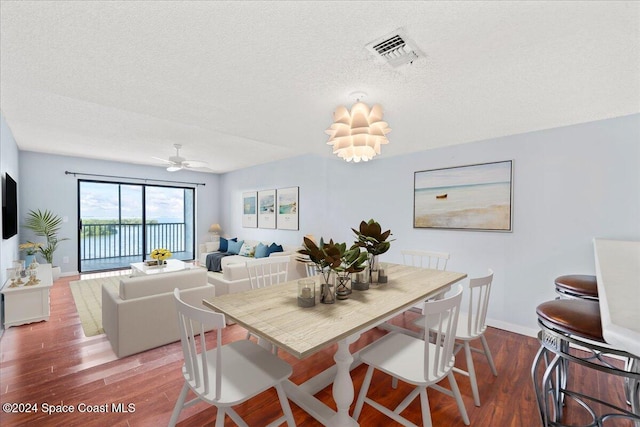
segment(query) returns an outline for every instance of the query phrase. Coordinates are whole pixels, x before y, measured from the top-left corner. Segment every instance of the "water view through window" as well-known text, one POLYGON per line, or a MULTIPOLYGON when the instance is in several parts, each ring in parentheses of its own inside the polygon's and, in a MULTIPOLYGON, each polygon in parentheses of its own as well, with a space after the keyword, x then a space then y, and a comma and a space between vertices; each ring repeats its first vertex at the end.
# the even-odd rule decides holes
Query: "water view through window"
POLYGON ((133 262, 139 262, 149 258, 150 252, 156 248, 168 248, 173 254, 172 259, 189 260, 194 259, 194 216, 195 192, 193 188, 174 187, 119 183, 110 183, 79 180, 79 267, 81 272, 104 270, 128 267, 133 262))

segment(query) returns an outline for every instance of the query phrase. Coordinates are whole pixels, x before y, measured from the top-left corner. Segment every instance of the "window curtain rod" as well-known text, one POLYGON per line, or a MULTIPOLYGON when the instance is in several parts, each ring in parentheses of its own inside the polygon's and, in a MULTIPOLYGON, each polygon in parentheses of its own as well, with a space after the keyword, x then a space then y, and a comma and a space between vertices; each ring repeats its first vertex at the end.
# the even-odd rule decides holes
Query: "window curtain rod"
POLYGON ((132 177, 120 176, 107 175, 86 173, 67 171, 65 171, 65 175, 82 176, 98 177, 107 178, 124 179, 131 180, 135 180, 147 182, 158 182, 167 183, 184 184, 188 184, 198 186, 205 186, 207 183, 202 183, 179 181, 175 181, 155 179, 143 178, 132 177))

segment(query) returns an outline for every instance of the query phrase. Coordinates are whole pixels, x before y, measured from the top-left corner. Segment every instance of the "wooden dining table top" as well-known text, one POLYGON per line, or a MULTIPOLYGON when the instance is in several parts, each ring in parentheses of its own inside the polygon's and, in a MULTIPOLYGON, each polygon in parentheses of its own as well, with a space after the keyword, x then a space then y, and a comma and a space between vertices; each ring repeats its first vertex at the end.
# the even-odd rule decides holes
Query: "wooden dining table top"
MULTIPOLYGON (((268 287, 233 294, 229 294, 203 300, 204 305, 220 313, 244 327, 270 341, 298 358, 304 358, 324 347, 374 326, 393 315, 401 312, 447 288, 451 285, 465 278, 467 274, 407 266, 396 264, 387 264, 388 283, 382 284, 375 284, 365 291, 353 290, 347 300, 338 300, 333 304, 317 303, 314 307, 302 308, 297 305, 297 279, 268 287)), ((320 281, 323 276, 316 276, 316 294, 320 292, 320 281)))

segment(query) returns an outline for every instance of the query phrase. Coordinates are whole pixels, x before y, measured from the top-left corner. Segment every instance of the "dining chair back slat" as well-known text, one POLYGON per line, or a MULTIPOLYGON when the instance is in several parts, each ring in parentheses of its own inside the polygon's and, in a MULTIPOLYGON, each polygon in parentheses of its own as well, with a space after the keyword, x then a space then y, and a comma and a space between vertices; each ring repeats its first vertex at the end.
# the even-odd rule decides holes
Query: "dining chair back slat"
POLYGON ((290 260, 290 256, 276 256, 274 257, 263 258, 246 261, 245 265, 247 269, 252 289, 256 289, 270 286, 275 284, 287 282, 288 270, 290 260))
POLYGON ((423 268, 435 269, 443 271, 446 270, 448 261, 450 257, 450 254, 445 252, 440 252, 416 250, 402 250, 401 252, 403 259, 403 264, 423 268))

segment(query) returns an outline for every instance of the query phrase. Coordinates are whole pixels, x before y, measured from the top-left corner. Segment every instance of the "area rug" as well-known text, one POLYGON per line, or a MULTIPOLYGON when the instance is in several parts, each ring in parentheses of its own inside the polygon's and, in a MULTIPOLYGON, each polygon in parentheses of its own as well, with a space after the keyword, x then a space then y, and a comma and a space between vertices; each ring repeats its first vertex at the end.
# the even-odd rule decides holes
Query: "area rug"
POLYGON ((104 333, 102 322, 102 286, 103 284, 111 288, 117 292, 119 286, 120 276, 107 277, 94 279, 81 280, 70 282, 70 288, 81 322, 85 336, 89 337, 104 333))

